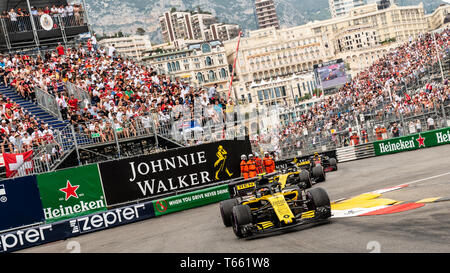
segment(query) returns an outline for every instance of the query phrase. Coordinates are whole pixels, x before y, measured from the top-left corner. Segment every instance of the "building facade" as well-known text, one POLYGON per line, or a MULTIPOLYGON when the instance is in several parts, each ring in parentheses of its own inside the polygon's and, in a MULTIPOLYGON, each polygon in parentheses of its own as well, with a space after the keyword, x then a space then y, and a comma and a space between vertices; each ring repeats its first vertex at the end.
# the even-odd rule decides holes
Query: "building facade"
MULTIPOLYGON (((449 6, 447 4, 434 14, 427 18, 422 4, 411 6, 402 6, 392 5, 388 8, 379 9, 378 2, 354 8, 346 15, 326 20, 311 22, 305 25, 282 29, 270 28, 251 31, 249 36, 241 39, 239 52, 237 56, 236 77, 233 85, 238 99, 245 98, 252 98, 252 102, 273 103, 263 92, 262 100, 260 91, 266 88, 260 84, 269 82, 274 83, 282 79, 286 84, 284 88, 286 96, 274 101, 294 103, 296 98, 305 96, 304 89, 299 90, 298 86, 302 86, 302 80, 298 81, 298 76, 311 74, 314 65, 338 59, 342 59, 346 64, 347 70, 351 75, 355 75, 401 44, 431 30, 430 26, 437 27, 444 19, 444 15, 449 6)), ((229 64, 234 62, 237 39, 224 42, 229 64)))
POLYGON ((143 57, 143 53, 148 50, 152 49, 151 41, 148 35, 134 35, 130 36, 117 38, 113 38, 103 39, 98 42, 99 45, 105 47, 109 47, 114 45, 116 51, 122 55, 134 58, 139 60, 143 57))
POLYGON ((274 27, 279 30, 280 26, 280 25, 278 17, 276 12, 275 5, 273 0, 256 0, 255 3, 255 16, 257 21, 258 29, 262 29, 267 28, 274 27))
POLYGON ((229 67, 226 56, 225 48, 222 41, 217 41, 202 42, 190 44, 181 49, 165 50, 158 52, 153 52, 149 55, 144 57, 143 60, 153 67, 160 71, 164 71, 178 78, 191 83, 195 87, 201 87, 208 88, 217 84, 217 90, 223 97, 228 90, 228 84, 230 80, 230 76, 229 67))
POLYGON ((389 6, 393 4, 397 4, 397 0, 329 0, 329 6, 330 12, 333 18, 344 15, 348 14, 352 9, 357 7, 369 4, 377 4, 380 9, 388 8, 389 6))

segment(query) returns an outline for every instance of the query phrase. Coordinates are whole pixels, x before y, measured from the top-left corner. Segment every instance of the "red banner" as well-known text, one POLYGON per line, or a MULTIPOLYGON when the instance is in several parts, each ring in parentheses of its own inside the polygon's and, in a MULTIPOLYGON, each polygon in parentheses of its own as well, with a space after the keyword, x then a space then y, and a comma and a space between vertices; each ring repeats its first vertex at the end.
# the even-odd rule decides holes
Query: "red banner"
POLYGON ((13 177, 18 176, 16 175, 23 176, 32 173, 33 169, 33 164, 32 160, 33 156, 33 151, 27 151, 29 152, 18 154, 3 154, 4 162, 6 170, 6 174, 7 178, 13 177))

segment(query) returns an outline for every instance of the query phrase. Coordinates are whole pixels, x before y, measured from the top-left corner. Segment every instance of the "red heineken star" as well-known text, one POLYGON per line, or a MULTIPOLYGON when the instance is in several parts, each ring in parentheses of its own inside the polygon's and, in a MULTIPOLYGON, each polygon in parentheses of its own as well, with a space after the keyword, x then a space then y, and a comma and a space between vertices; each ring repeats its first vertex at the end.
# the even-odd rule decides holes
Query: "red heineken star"
POLYGON ((76 198, 78 198, 76 191, 79 187, 79 185, 73 186, 71 184, 69 180, 67 182, 66 188, 64 188, 58 189, 61 191, 65 193, 66 194, 65 201, 66 201, 72 196, 76 198))
POLYGON ((425 141, 425 137, 424 139, 419 133, 419 138, 415 140, 419 143, 419 148, 423 146, 424 147, 426 147, 424 141, 425 141))

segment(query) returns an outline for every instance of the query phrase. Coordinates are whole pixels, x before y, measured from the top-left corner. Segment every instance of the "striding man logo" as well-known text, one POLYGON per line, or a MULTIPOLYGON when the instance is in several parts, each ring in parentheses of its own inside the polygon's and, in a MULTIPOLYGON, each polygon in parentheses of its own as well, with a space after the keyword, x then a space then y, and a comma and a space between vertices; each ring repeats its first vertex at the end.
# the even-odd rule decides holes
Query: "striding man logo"
POLYGON ((227 152, 223 147, 224 146, 220 145, 216 154, 217 158, 218 158, 214 164, 214 168, 218 168, 215 174, 215 179, 218 180, 219 180, 219 174, 223 173, 224 172, 229 176, 227 177, 232 177, 233 173, 230 173, 230 172, 226 166, 227 152))

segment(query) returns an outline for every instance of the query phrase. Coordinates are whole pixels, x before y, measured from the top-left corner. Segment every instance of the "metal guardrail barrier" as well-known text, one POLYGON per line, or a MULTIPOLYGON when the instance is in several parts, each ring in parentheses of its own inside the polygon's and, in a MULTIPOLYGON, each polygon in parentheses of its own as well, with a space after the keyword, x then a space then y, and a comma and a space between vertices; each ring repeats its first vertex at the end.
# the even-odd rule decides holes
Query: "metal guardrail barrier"
MULTIPOLYGON (((33 31, 33 27, 31 21, 33 17, 35 27, 37 31, 44 30, 40 22, 40 17, 36 15, 31 17, 28 15, 26 16, 21 16, 6 18, 0 18, 2 24, 4 24, 6 29, 7 33, 13 33, 28 32, 33 31)), ((78 13, 71 16, 57 15, 50 15, 53 20, 53 28, 66 28, 83 26, 87 26, 86 14, 83 10, 78 13)))
POLYGON ((55 97, 47 92, 37 87, 35 87, 36 100, 39 106, 56 117, 60 120, 62 120, 61 112, 60 111, 55 97))
POLYGON ((65 82, 64 85, 69 97, 72 95, 77 99, 80 101, 85 101, 86 99, 89 103, 91 100, 89 93, 76 86, 76 85, 70 82, 65 82))

